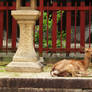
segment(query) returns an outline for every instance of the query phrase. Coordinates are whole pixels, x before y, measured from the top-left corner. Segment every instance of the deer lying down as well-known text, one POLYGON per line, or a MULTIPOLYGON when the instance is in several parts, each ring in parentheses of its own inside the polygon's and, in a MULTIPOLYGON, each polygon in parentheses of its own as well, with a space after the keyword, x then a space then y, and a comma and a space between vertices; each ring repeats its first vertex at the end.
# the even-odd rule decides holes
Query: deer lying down
POLYGON ((84 60, 74 60, 70 59, 72 60, 67 60, 65 59, 58 62, 52 67, 51 74, 53 76, 64 77, 73 76, 71 77, 82 76, 87 76, 87 71, 86 71, 88 68, 90 61, 91 63, 92 52, 92 48, 88 48, 86 49, 85 50, 85 55, 84 60))

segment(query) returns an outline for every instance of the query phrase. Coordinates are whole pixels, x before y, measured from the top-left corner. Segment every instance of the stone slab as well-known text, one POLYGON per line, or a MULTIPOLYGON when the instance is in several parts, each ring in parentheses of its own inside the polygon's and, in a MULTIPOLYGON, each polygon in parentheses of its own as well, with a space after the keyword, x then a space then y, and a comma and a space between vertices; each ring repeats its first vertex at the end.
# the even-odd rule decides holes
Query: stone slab
POLYGON ((8 64, 6 68, 6 71, 13 72, 34 72, 35 73, 43 71, 42 70, 41 64, 38 62, 12 62, 8 64))
POLYGON ((58 78, 60 77, 54 78, 53 77, 47 78, 40 77, 38 78, 0 78, 0 87, 4 88, 2 87, 17 88, 31 88, 29 87, 34 88, 55 88, 58 89, 56 88, 71 89, 92 89, 92 78, 70 78, 72 77, 66 78, 60 78, 62 77, 58 78))

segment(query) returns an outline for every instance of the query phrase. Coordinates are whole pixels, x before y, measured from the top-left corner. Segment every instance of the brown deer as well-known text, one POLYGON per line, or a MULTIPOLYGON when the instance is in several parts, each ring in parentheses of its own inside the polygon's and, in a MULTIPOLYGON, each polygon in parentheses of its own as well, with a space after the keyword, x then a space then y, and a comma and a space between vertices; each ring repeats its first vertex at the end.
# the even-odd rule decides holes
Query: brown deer
POLYGON ((70 76, 74 77, 79 76, 87 76, 88 72, 86 71, 88 68, 91 61, 92 53, 92 48, 89 48, 85 49, 85 55, 84 60, 75 60, 71 59, 69 60, 65 59, 58 62, 53 66, 51 72, 50 72, 52 76, 66 77, 70 76))

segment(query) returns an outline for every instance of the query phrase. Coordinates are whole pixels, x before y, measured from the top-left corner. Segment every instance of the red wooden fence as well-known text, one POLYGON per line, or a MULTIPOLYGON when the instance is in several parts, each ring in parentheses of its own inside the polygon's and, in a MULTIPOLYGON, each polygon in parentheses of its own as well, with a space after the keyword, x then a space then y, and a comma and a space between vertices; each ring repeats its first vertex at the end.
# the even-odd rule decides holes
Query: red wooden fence
MULTIPOLYGON (((38 5, 37 9, 40 10, 41 14, 40 19, 39 17, 39 22, 37 22, 37 24, 35 28, 34 35, 35 37, 35 34, 38 35, 37 38, 34 39, 35 45, 34 45, 37 50, 41 53, 44 51, 57 52, 68 52, 66 53, 75 52, 80 52, 82 51, 81 48, 86 47, 87 44, 87 47, 91 47, 92 38, 91 35, 91 21, 92 1, 90 0, 52 0, 38 0, 37 6, 38 5), (58 15, 58 12, 60 12, 60 15, 58 15), (37 28, 38 25, 39 31, 37 28), (36 42, 36 40, 38 41, 40 42, 36 42), (45 25, 44 23, 45 20, 45 25), (87 36, 89 37, 86 37, 87 36)), ((16 21, 13 17, 10 16, 10 11, 16 9, 16 2, 12 0, 10 5, 8 1, 0 1, 0 50, 6 51, 11 50, 11 51, 16 50, 17 44, 17 31, 18 29, 16 21), (10 23, 11 20, 11 25, 10 23)), ((29 4, 28 0, 25 5, 28 6, 29 4)))

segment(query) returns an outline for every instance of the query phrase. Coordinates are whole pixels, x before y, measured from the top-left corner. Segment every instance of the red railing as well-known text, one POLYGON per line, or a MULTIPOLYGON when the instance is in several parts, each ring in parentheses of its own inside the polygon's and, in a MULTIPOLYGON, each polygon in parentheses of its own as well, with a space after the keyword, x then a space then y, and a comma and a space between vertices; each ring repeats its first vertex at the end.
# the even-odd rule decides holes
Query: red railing
POLYGON ((0 50, 6 51, 11 50, 15 50, 16 48, 16 31, 17 25, 16 20, 12 17, 11 16, 11 10, 17 9, 16 8, 16 2, 12 1, 11 4, 12 4, 11 7, 7 1, 0 1, 0 50), (10 22, 11 20, 11 24, 10 22), (12 46, 9 46, 10 45, 12 46))
MULTIPOLYGON (((91 41, 92 43, 91 34, 91 21, 92 1, 90 0, 74 0, 76 1, 68 0, 38 0, 37 5, 38 5, 37 9, 40 10, 41 14, 40 18, 39 19, 39 23, 37 20, 37 24, 35 28, 34 35, 36 38, 34 38, 35 45, 34 45, 37 50, 41 53, 44 51, 51 52, 68 52, 66 53, 75 52, 80 52, 82 51, 81 48, 86 47, 91 47, 91 41), (36 33, 37 36, 35 36, 36 33), (59 15, 58 13, 59 11, 59 15), (39 27, 39 31, 38 29, 39 27)), ((8 4, 10 3, 6 1, 2 2, 0 0, 0 49, 6 51, 11 50, 16 50, 17 44, 16 40, 18 39, 17 34, 18 27, 17 26, 16 20, 12 17, 11 16, 10 10, 15 10, 16 8, 16 3, 15 1, 11 1, 11 5, 8 4), (5 34, 7 35, 4 35, 5 34)), ((29 6, 29 2, 27 1, 25 5, 28 6, 29 6)))
POLYGON ((57 0, 55 1, 53 0, 52 5, 48 5, 49 1, 45 2, 46 3, 47 3, 45 6, 44 2, 46 0, 40 0, 40 7, 37 8, 41 11, 40 25, 39 34, 40 32, 39 41, 40 39, 39 48, 40 53, 42 53, 42 51, 59 52, 63 52, 63 51, 68 53, 71 52, 81 52, 82 50, 82 48, 89 47, 91 47, 91 41, 92 43, 91 37, 92 33, 91 35, 91 20, 92 2, 91 0, 85 1, 87 0, 82 0, 78 1, 78 0, 73 1, 71 0, 57 1, 57 0), (52 35, 51 34, 52 40, 51 38, 52 42, 52 47, 49 47, 48 41, 48 37, 49 33, 48 30, 48 26, 49 26, 47 22, 47 46, 44 49, 43 43, 42 45, 43 41, 43 30, 42 32, 43 26, 42 27, 43 21, 43 11, 46 11, 47 13, 47 20, 48 22, 48 18, 49 14, 48 12, 51 12, 52 14, 52 30, 50 30, 52 35), (58 26, 57 17, 57 11, 61 11, 61 18, 60 23, 58 26), (61 46, 58 47, 57 45, 58 37, 60 35, 61 38, 59 38, 61 46), (62 32, 63 30, 64 31, 66 35, 66 36, 64 39, 62 35, 65 35, 62 32), (60 30, 56 30, 58 29, 57 28, 57 26, 58 28, 60 24, 61 26, 60 30), (62 34, 57 35, 58 33, 58 31, 60 31, 61 33, 62 34), (62 12, 63 10, 65 14, 62 14, 62 12), (87 37, 86 33, 90 35, 87 37), (63 25, 63 21, 67 21, 64 23, 63 25), (72 24, 72 21, 74 21, 74 24, 72 24), (65 43, 62 41, 65 40, 65 43), (79 26, 79 30, 77 29, 79 26), (72 36, 73 35, 74 35, 73 39, 72 36), (74 27, 74 29, 71 28, 74 27), (62 45, 66 44, 65 45, 65 46, 62 45), (87 21, 88 23, 85 22, 87 21), (89 27, 88 29, 86 28, 89 27), (65 15, 65 19, 64 17, 65 15), (73 30, 73 34, 72 33, 73 30), (79 41, 78 39, 79 37, 79 41), (80 20, 77 20, 78 19, 80 20), (72 40, 74 41, 71 41, 72 40))

